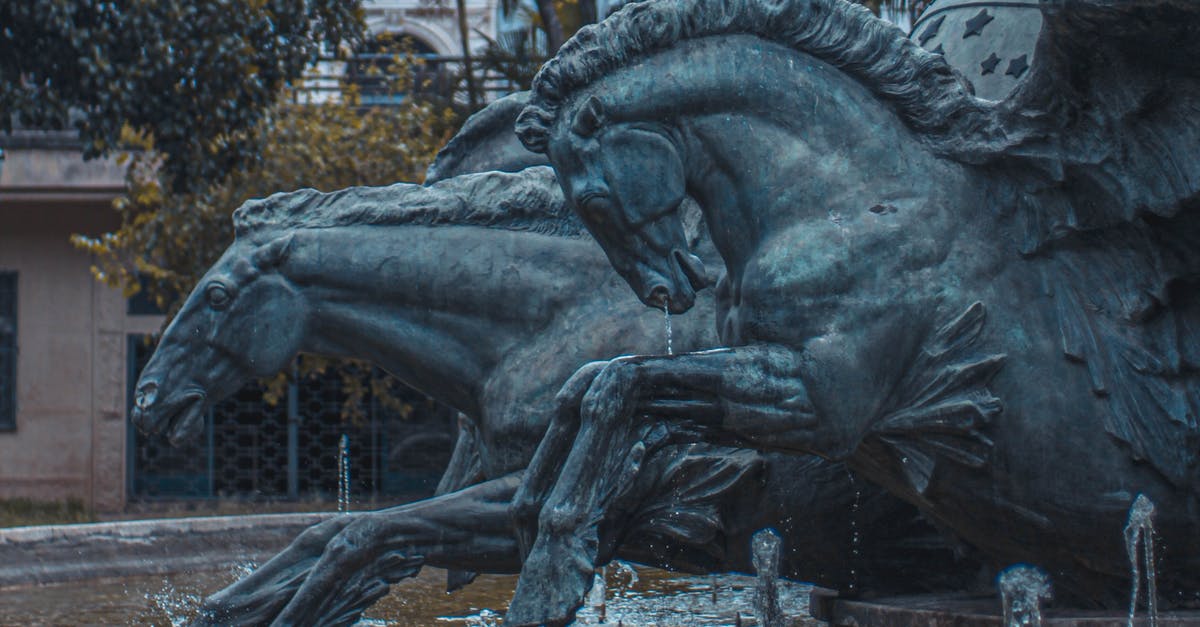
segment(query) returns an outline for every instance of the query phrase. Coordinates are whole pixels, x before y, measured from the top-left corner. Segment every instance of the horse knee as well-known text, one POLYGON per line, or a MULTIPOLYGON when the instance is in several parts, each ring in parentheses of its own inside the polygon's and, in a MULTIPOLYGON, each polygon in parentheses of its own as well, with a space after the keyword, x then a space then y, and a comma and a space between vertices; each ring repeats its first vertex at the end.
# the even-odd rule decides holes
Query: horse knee
POLYGON ((544 508, 539 519, 540 534, 545 534, 549 537, 562 537, 572 535, 578 532, 584 521, 583 511, 579 508, 564 506, 555 506, 557 507, 544 508))
POLYGON ((555 398, 556 404, 572 412, 592 384, 596 376, 611 362, 605 361, 592 361, 579 368, 572 375, 561 387, 555 398))
POLYGON ((371 553, 379 534, 378 524, 374 519, 366 516, 357 519, 348 525, 329 542, 325 552, 328 557, 336 561, 354 561, 362 558, 371 553))
POLYGON ((336 518, 330 518, 310 526, 298 535, 293 544, 300 546, 318 547, 323 546, 328 542, 347 525, 347 521, 336 518))
POLYGON ((511 519, 519 525, 525 525, 536 521, 541 508, 541 503, 537 500, 518 494, 509 505, 509 514, 511 519))

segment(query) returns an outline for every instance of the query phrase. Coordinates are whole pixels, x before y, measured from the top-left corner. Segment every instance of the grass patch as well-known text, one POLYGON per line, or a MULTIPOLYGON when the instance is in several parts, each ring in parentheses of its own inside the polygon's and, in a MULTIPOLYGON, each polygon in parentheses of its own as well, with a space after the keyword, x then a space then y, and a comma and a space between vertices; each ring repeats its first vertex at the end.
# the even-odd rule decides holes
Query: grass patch
POLYGON ((41 501, 19 498, 17 499, 0 499, 0 527, 10 527, 95 522, 95 518, 82 502, 76 499, 54 502, 41 501))

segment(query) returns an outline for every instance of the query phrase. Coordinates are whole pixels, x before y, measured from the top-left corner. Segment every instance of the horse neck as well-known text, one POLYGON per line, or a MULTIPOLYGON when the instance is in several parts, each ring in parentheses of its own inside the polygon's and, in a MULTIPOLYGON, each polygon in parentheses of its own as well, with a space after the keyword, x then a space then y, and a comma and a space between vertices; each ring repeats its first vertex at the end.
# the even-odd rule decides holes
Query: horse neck
POLYGON ((303 291, 312 311, 311 331, 304 352, 369 359, 413 387, 469 415, 479 415, 479 400, 484 386, 504 354, 563 311, 568 303, 549 302, 554 298, 564 299, 579 290, 549 290, 538 281, 561 280, 570 264, 554 264, 553 268, 535 266, 535 252, 550 260, 563 256, 565 247, 580 240, 484 227, 443 225, 435 227, 413 226, 362 226, 296 231, 294 251, 284 271, 296 286, 303 291))
POLYGON ((811 56, 747 34, 690 40, 610 77, 605 87, 619 103, 617 118, 675 121, 667 124, 683 158, 689 192, 703 208, 714 242, 732 271, 757 250, 762 238, 784 225, 808 218, 826 219, 841 213, 866 210, 873 205, 862 206, 864 189, 879 204, 921 193, 925 180, 953 178, 961 168, 935 156, 913 134, 894 111, 854 78, 811 56), (678 80, 662 81, 664 75, 676 76, 678 80))

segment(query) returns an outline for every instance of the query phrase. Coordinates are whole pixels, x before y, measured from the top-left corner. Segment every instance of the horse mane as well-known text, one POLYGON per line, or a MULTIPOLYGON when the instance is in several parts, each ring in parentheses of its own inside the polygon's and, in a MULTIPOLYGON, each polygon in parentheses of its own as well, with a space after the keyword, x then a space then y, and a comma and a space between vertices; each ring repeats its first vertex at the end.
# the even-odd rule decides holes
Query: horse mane
MULTIPOLYGON (((481 148, 499 139, 511 141, 514 148, 519 151, 520 147, 513 132, 513 124, 518 115, 528 103, 530 92, 522 91, 499 98, 469 117, 459 130, 438 152, 434 160, 427 169, 425 183, 430 184, 468 172, 470 168, 479 167, 482 156, 487 170, 515 171, 529 166, 528 160, 516 159, 511 163, 495 163, 488 161, 487 156, 478 154, 481 148), (488 165, 498 165, 503 167, 486 167, 488 165)), ((544 158, 537 165, 546 165, 544 158)), ((526 153, 530 158, 535 155, 526 153)))
POLYGON ((237 238, 250 237, 263 232, 290 229, 315 229, 363 225, 393 226, 398 225, 473 225, 580 238, 585 233, 582 224, 566 204, 552 169, 544 166, 529 168, 516 173, 489 172, 459 176, 427 186, 408 183, 399 183, 382 187, 354 187, 327 193, 309 189, 274 194, 266 198, 247 201, 232 215, 237 238))
MULTIPOLYGON (((956 156, 963 155, 963 137, 977 138, 986 144, 1005 139, 996 130, 996 119, 988 103, 973 97, 972 87, 941 56, 924 50, 897 28, 875 17, 865 7, 842 0, 650 0, 628 4, 604 21, 579 30, 537 74, 533 84, 533 98, 517 120, 517 133, 527 149, 545 153, 549 133, 564 103, 572 93, 615 70, 684 41, 720 35, 747 34, 771 41, 827 62, 860 81, 882 99, 892 104, 905 122, 920 134, 939 153, 956 156)), ((968 150, 978 154, 978 143, 968 150)))

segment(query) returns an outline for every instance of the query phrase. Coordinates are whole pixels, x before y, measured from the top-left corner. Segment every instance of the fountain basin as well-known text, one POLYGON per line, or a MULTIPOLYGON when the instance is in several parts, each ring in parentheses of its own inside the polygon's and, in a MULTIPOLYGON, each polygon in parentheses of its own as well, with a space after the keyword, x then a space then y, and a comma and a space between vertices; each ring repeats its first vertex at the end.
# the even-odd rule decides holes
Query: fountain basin
POLYGON ((285 547, 304 529, 336 513, 291 513, 163 519, 11 528, 0 529, 0 587, 57 583, 111 577, 162 575, 223 569, 232 563, 264 560, 285 547))
MULTIPOLYGON (((960 594, 936 594, 861 600, 839 599, 834 592, 815 590, 811 598, 810 607, 813 616, 835 627, 1002 627, 1004 623, 1000 600, 996 597, 960 594)), ((1120 610, 1108 612, 1058 609, 1051 607, 1043 610, 1042 625, 1061 627, 1126 627, 1129 623, 1128 614, 1120 610)), ((1200 626, 1200 611, 1184 610, 1159 613, 1157 623, 1161 627, 1200 626)), ((1133 624, 1138 626, 1151 624, 1144 611, 1140 611, 1133 624)))

